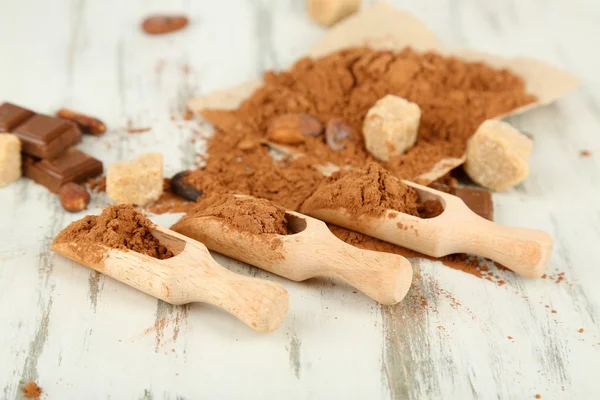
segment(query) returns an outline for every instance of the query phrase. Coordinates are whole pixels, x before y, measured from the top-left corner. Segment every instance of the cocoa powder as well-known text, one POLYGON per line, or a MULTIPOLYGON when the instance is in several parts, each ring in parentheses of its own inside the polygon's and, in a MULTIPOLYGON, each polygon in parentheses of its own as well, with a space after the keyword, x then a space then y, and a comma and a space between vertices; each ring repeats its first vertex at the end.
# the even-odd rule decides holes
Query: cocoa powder
POLYGON ((249 232, 255 234, 273 234, 286 235, 294 232, 289 231, 285 214, 285 209, 267 200, 250 197, 240 197, 229 194, 212 194, 199 199, 193 210, 188 213, 184 218, 209 216, 223 221, 229 226, 237 230, 249 232))
MULTIPOLYGON (((70 243, 85 245, 95 245, 99 244, 118 249, 127 249, 159 259, 167 259, 174 255, 167 247, 163 245, 152 234, 150 230, 156 226, 140 212, 131 205, 114 205, 104 209, 100 215, 96 216, 89 215, 78 221, 72 223, 62 230, 55 239, 53 244, 70 243)), ((98 247, 90 246, 91 251, 98 247)), ((93 255, 88 255, 91 259, 93 255)))
MULTIPOLYGON (((224 149, 224 153, 213 153, 205 168, 190 172, 186 177, 187 181, 207 194, 214 193, 229 193, 246 194, 270 200, 288 209, 297 210, 305 199, 314 191, 317 186, 325 177, 309 165, 305 159, 276 161, 269 155, 269 151, 264 146, 258 146, 254 152, 245 155, 241 161, 237 157, 232 158, 224 149)), ((213 141, 208 146, 227 146, 223 143, 213 141)))
POLYGON ((23 393, 23 397, 27 399, 30 399, 39 400, 43 392, 41 387, 40 387, 33 381, 28 381, 24 386, 22 391, 23 393))
POLYGON ((380 98, 387 94, 396 94, 420 105, 422 114, 417 143, 403 155, 381 164, 397 177, 411 179, 429 170, 442 158, 462 156, 467 141, 481 122, 534 101, 536 97, 526 94, 523 79, 505 70, 496 70, 482 63, 470 63, 431 52, 419 53, 408 48, 400 52, 378 51, 365 48, 352 48, 339 51, 318 59, 303 58, 286 71, 265 73, 265 84, 248 97, 236 110, 204 110, 203 115, 215 128, 214 135, 208 140, 205 166, 188 174, 187 179, 205 192, 216 191, 246 194, 271 200, 290 209, 297 209, 324 178, 311 166, 331 162, 339 166, 363 167, 370 162, 378 162, 366 151, 362 134, 362 123, 369 108, 380 98), (327 140, 328 135, 304 136, 302 142, 292 147, 305 156, 300 158, 285 157, 274 161, 268 147, 260 144, 267 136, 270 123, 287 114, 298 114, 315 118, 324 125, 348 126, 333 139, 327 140))
POLYGON ((316 118, 326 126, 333 120, 344 122, 348 127, 332 149, 323 136, 308 137, 293 147, 310 159, 297 168, 303 172, 309 170, 310 164, 331 162, 338 165, 359 167, 376 160, 366 151, 362 135, 362 123, 369 108, 384 95, 393 94, 418 104, 422 111, 417 143, 404 154, 383 164, 392 174, 402 178, 411 179, 429 170, 442 158, 462 156, 467 141, 481 122, 535 101, 536 97, 526 94, 524 80, 506 70, 496 70, 482 63, 470 63, 451 57, 445 57, 434 52, 418 53, 409 48, 399 52, 379 51, 363 48, 350 48, 316 59, 305 58, 298 61, 288 71, 264 73, 265 84, 259 88, 235 110, 205 110, 202 115, 216 127, 215 134, 208 144, 206 172, 218 170, 226 186, 232 183, 237 191, 241 188, 234 177, 249 171, 253 175, 264 169, 273 170, 290 168, 297 165, 287 159, 283 164, 266 161, 268 149, 258 146, 251 152, 238 148, 238 144, 255 143, 265 138, 271 121, 284 114, 303 113, 316 118))
POLYGON ((311 196, 307 198, 301 208, 301 213, 310 214, 312 210, 344 208, 352 217, 358 217, 364 214, 375 217, 382 217, 389 209, 416 216, 420 216, 419 209, 419 196, 415 190, 402 182, 376 163, 370 163, 364 168, 352 170, 338 171, 321 183, 311 196))
MULTIPOLYGON (((408 48, 398 52, 373 50, 365 48, 350 48, 317 59, 303 58, 286 71, 264 73, 265 84, 256 90, 235 110, 204 110, 203 115, 215 128, 214 135, 208 139, 205 166, 188 174, 190 181, 206 192, 247 194, 271 200, 287 208, 297 210, 325 178, 311 166, 331 162, 339 166, 363 167, 370 162, 376 162, 385 167, 392 175, 410 180, 430 170, 440 159, 462 156, 467 141, 483 121, 506 113, 536 100, 534 96, 526 94, 524 80, 508 71, 495 69, 483 63, 471 63, 432 52, 420 53, 408 48), (419 104, 422 115, 416 144, 402 155, 384 163, 375 160, 365 149, 362 133, 362 123, 367 112, 377 100, 389 93, 419 104), (315 118, 326 127, 332 121, 347 126, 340 135, 328 141, 326 134, 313 137, 307 136, 293 148, 305 157, 295 159, 288 156, 275 160, 268 147, 260 144, 266 139, 270 122, 279 116, 292 113, 302 113, 315 118)), ((455 257, 461 268, 475 270, 464 257, 455 257)), ((430 212, 432 205, 423 203, 420 213, 430 212)), ((362 235, 360 241, 370 243, 376 239, 362 235)), ((443 183, 455 183, 449 176, 443 183)), ((381 241, 382 245, 397 247, 381 241)), ((355 240, 346 236, 347 241, 355 240)))

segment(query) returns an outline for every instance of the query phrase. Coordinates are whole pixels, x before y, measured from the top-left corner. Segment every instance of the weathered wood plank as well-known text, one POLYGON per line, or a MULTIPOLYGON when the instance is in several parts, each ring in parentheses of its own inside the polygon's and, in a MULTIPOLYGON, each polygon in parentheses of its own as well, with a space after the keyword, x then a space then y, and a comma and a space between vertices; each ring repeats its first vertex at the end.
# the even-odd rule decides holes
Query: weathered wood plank
MULTIPOLYGON (((529 281, 501 271, 497 274, 507 282, 501 286, 426 260, 419 263, 418 276, 407 300, 396 307, 382 307, 349 288, 325 279, 296 284, 218 255, 218 261, 235 271, 277 281, 290 290, 290 314, 278 332, 268 335, 257 334, 214 307, 200 304, 172 307, 48 252, 51 237, 79 215, 65 215, 56 198, 37 185, 23 180, 0 192, 0 398, 18 398, 20 380, 36 379, 50 398, 274 398, 535 398, 592 398, 598 395, 594 379, 600 364, 599 293, 596 289, 600 259, 599 157, 600 102, 594 73, 599 58, 584 45, 591 32, 597 32, 596 7, 583 13, 582 2, 539 1, 531 2, 480 3, 420 2, 408 5, 451 45, 475 47, 505 54, 527 54, 553 62, 579 74, 586 87, 551 106, 512 119, 515 125, 536 135, 530 180, 514 190, 495 196, 498 222, 547 229, 557 240, 548 279, 529 281), (580 149, 590 149, 592 157, 579 157, 580 149)), ((9 0, 0 13, 0 36, 13 39, 0 42, 3 58, 0 97, 49 113, 64 104, 100 116, 111 128, 104 138, 86 138, 80 147, 108 163, 151 150, 164 153, 166 176, 192 165, 203 141, 191 144, 195 123, 170 120, 184 111, 186 98, 253 78, 265 68, 284 68, 304 52, 324 30, 310 23, 299 2, 226 0, 217 2, 67 1, 48 4, 34 0, 9 0), (180 10, 193 17, 190 28, 170 36, 149 38, 140 33, 136 25, 146 12, 180 10), (128 134, 127 127, 152 127, 147 133, 128 134)), ((167 226, 178 218, 174 215, 155 216, 155 222, 167 226)), ((97 195, 90 210, 97 213, 108 201, 97 195)))

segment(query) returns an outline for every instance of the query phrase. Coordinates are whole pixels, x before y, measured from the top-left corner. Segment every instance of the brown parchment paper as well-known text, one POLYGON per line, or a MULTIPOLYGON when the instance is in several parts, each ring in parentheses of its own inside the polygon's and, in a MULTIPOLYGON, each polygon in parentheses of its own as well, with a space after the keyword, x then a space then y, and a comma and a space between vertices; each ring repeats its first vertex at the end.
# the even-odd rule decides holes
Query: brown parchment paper
MULTIPOLYGON (((346 47, 355 46, 366 46, 377 49, 401 49, 408 46, 420 51, 433 50, 448 55, 453 55, 469 61, 481 61, 498 68, 506 68, 521 76, 525 80, 527 91, 538 97, 538 102, 530 104, 498 118, 518 114, 533 108, 552 103, 563 95, 579 86, 579 82, 576 77, 543 61, 525 57, 503 57, 470 49, 460 50, 449 50, 444 48, 433 32, 412 14, 383 3, 379 3, 344 20, 331 29, 310 51, 309 55, 315 57, 321 56, 346 47)), ((198 115, 204 108, 235 109, 240 103, 262 84, 262 79, 258 78, 233 87, 188 100, 188 108, 198 115)), ((442 159, 430 171, 415 178, 418 183, 427 184, 435 180, 464 163, 466 157, 442 159)))

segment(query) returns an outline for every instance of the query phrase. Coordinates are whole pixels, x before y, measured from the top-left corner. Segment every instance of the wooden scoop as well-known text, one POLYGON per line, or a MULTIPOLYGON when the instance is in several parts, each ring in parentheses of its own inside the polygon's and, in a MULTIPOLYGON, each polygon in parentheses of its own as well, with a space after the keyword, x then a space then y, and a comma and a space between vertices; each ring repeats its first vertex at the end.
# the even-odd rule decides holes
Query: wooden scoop
POLYGON ((301 281, 315 277, 328 277, 340 280, 356 288, 377 301, 387 305, 396 304, 406 295, 412 280, 412 269, 410 263, 402 256, 359 249, 347 244, 335 237, 323 222, 295 212, 287 211, 286 216, 289 228, 296 233, 289 235, 265 234, 254 234, 234 229, 221 220, 211 216, 185 217, 174 225, 171 229, 203 242, 210 249, 295 281, 301 281))
POLYGON ((392 243, 435 257, 439 257, 455 253, 470 253, 491 259, 524 276, 534 278, 543 275, 553 247, 553 241, 550 235, 542 231, 529 229, 503 226, 482 218, 470 210, 461 199, 453 195, 407 181, 402 181, 417 190, 421 201, 436 200, 440 201, 445 210, 438 217, 424 219, 390 210, 379 219, 364 215, 357 218, 352 216, 344 209, 305 210, 313 217, 392 243))
POLYGON ((272 332, 280 326, 288 310, 288 293, 281 285, 267 281, 243 276, 233 273, 217 263, 203 244, 167 229, 157 226, 150 231, 159 241, 173 252, 176 256, 161 260, 133 251, 112 248, 102 244, 81 244, 74 242, 52 244, 51 250, 146 293, 174 305, 179 305, 197 301, 213 304, 224 309, 255 330, 262 332, 272 332), (94 257, 90 255, 99 252, 104 256, 94 257))

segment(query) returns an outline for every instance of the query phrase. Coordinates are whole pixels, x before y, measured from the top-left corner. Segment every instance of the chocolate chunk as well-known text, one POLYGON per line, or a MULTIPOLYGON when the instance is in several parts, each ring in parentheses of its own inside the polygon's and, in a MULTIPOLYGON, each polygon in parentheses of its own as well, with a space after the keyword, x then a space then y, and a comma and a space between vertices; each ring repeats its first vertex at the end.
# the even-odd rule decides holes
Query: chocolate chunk
POLYGON ((10 103, 3 103, 0 107, 0 132, 10 132, 16 127, 35 114, 31 111, 26 109, 15 105, 10 103))
POLYGON ((465 204, 474 212, 484 218, 493 221, 494 210, 492 196, 490 191, 481 189, 452 187, 438 183, 434 183, 429 186, 434 189, 454 195, 462 199, 465 204))
POLYGON ((40 158, 51 159, 58 157, 62 153, 70 146, 78 142, 81 138, 82 134, 78 127, 74 124, 61 119, 38 114, 32 117, 16 128, 12 133, 19 137, 22 143, 22 151, 28 155, 40 158))
POLYGON ((200 189, 198 189, 185 180, 190 171, 183 171, 178 173, 171 178, 171 190, 178 195, 186 199, 191 201, 195 201, 205 193, 200 189))
POLYGON ((85 181, 90 178, 100 175, 103 171, 103 167, 100 161, 74 147, 70 148, 58 158, 53 160, 39 160, 29 156, 25 156, 23 160, 23 175, 46 187, 51 191, 56 193, 63 184, 70 182, 80 183, 85 181))

